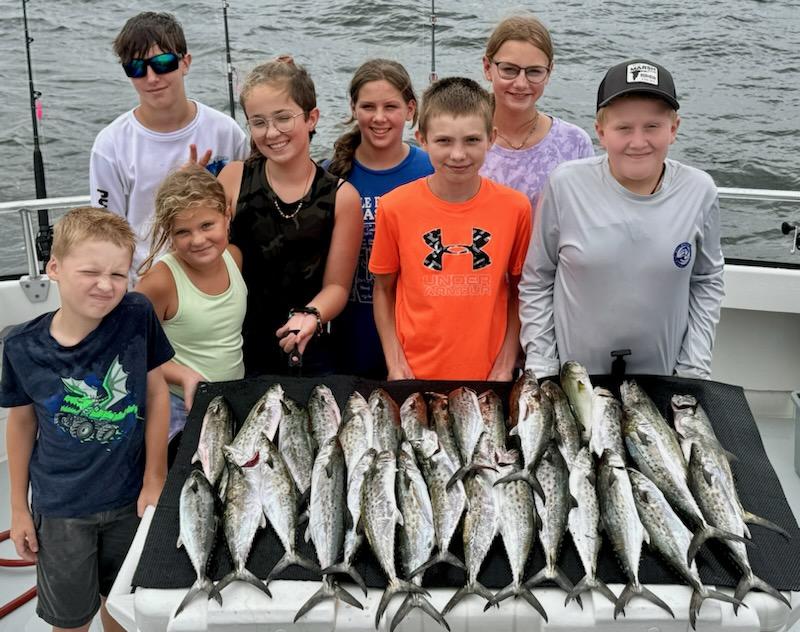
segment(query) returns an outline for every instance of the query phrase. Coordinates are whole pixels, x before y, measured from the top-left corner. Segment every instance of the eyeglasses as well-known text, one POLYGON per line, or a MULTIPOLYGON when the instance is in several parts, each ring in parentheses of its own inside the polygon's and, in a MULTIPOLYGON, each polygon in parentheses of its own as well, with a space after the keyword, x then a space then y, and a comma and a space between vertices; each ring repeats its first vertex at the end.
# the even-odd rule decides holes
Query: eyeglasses
POLYGON ((270 123, 274 126, 277 131, 281 133, 287 133, 292 131, 295 125, 295 121, 296 117, 306 114, 306 112, 302 111, 295 114, 282 113, 269 118, 254 117, 247 120, 247 124, 252 134, 257 135, 262 135, 267 133, 270 123))
POLYGON ((172 72, 178 69, 180 61, 183 56, 172 52, 163 53, 144 59, 133 59, 128 62, 122 64, 124 70, 127 76, 131 78, 141 78, 146 76, 148 65, 156 74, 160 75, 172 72))
POLYGON ((521 67, 513 63, 491 60, 491 62, 497 66, 498 73, 501 78, 505 80, 511 80, 516 79, 521 71, 524 71, 527 81, 535 84, 542 83, 547 77, 552 69, 548 66, 537 65, 525 67, 521 67))

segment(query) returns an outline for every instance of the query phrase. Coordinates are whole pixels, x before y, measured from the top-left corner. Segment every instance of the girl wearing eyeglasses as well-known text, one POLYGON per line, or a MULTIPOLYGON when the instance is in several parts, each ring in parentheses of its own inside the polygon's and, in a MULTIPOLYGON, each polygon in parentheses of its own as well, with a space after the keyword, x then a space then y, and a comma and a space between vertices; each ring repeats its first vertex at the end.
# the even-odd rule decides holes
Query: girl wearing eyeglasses
POLYGON ((538 19, 530 15, 508 17, 499 23, 488 40, 483 61, 484 76, 490 81, 495 103, 494 120, 496 139, 489 151, 481 171, 482 175, 523 192, 528 196, 534 209, 549 174, 561 162, 592 156, 594 152, 589 135, 579 127, 539 111, 537 104, 549 80, 553 67, 553 47, 549 32, 538 19))
POLYGON ((349 295, 363 231, 359 195, 351 185, 326 172, 310 158, 309 147, 319 117, 314 84, 305 69, 287 56, 254 67, 245 80, 240 99, 251 134, 251 153, 245 162, 232 162, 218 175, 234 214, 231 226, 231 242, 241 250, 243 259, 242 273, 248 289, 247 311, 242 332, 246 375, 289 373, 289 356, 302 359, 302 372, 305 376, 331 374, 334 370, 333 354, 326 331, 328 322, 343 310, 349 295))

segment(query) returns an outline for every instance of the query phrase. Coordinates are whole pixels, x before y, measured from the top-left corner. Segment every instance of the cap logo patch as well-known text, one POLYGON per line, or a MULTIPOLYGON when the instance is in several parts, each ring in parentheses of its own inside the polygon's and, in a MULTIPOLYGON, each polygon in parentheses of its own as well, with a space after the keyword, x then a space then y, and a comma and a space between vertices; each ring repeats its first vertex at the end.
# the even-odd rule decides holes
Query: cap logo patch
POLYGON ((627 83, 646 83, 654 85, 659 85, 658 68, 650 64, 642 63, 636 63, 627 65, 627 83))

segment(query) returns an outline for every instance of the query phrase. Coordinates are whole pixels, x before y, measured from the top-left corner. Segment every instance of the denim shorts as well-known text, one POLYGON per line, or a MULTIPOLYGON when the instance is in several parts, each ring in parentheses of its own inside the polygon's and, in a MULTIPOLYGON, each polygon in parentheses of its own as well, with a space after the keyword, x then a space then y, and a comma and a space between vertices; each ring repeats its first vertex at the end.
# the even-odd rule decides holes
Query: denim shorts
POLYGON ((38 596, 37 615, 53 626, 67 628, 79 627, 91 621, 100 607, 100 597, 108 595, 129 549, 139 523, 135 502, 124 507, 77 518, 53 518, 34 513, 34 522, 39 545, 37 569, 37 584, 38 596))

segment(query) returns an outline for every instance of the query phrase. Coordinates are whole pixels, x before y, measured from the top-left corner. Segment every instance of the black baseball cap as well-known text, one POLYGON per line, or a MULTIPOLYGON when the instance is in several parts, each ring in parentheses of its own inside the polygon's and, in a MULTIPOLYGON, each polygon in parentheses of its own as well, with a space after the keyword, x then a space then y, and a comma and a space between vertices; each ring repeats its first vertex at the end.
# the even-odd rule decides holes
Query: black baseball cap
POLYGON ((609 69, 600 84, 597 95, 597 110, 607 105, 615 98, 624 94, 637 93, 651 94, 661 98, 668 103, 673 109, 678 110, 679 106, 672 76, 663 66, 644 59, 634 59, 616 65, 609 69))

